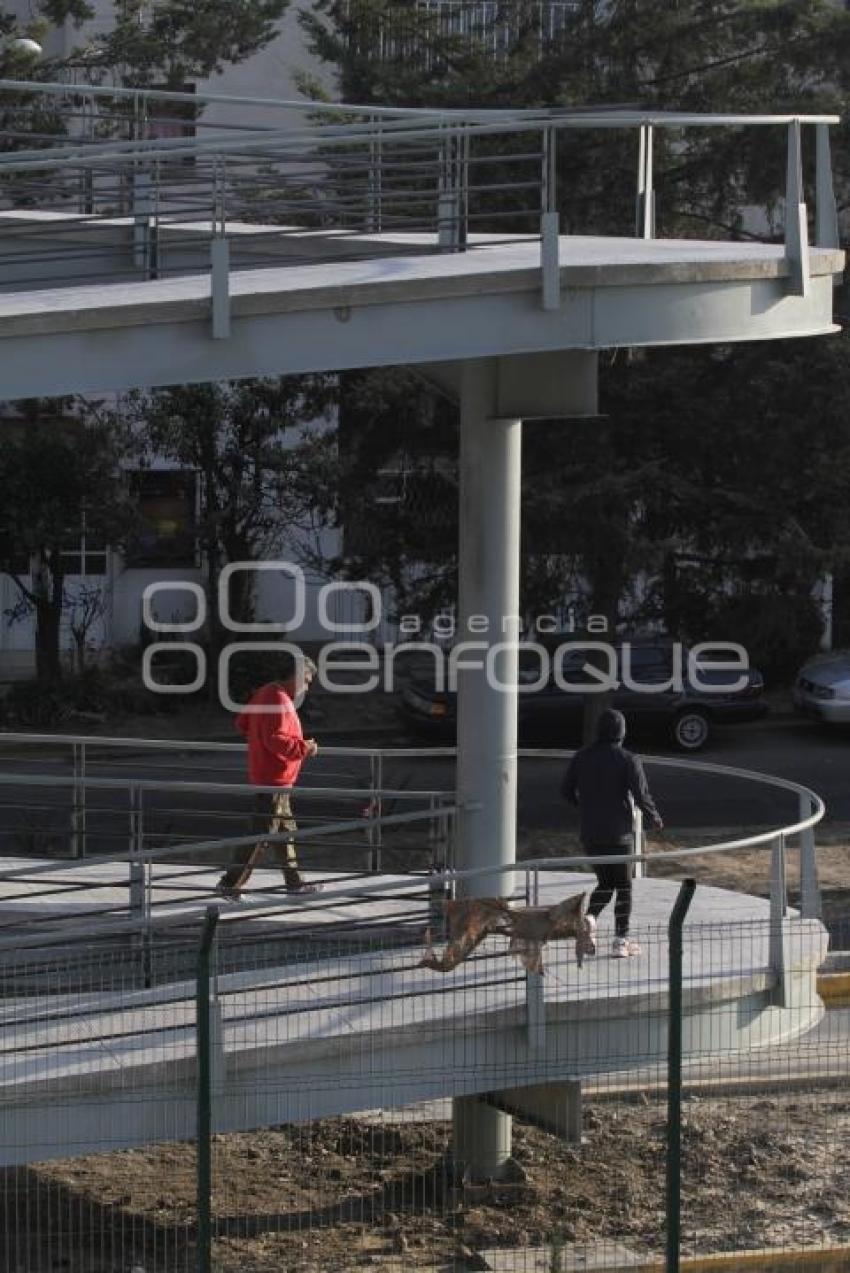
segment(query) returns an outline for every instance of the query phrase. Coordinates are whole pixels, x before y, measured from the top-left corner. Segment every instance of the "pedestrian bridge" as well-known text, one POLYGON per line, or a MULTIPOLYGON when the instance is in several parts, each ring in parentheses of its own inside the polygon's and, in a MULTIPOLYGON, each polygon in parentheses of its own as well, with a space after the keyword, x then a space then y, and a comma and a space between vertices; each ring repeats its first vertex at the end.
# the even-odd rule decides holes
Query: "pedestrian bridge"
POLYGON ((162 139, 153 128, 179 94, 0 82, 11 146, 0 155, 0 392, 4 398, 125 390, 131 387, 400 364, 439 366, 492 357, 501 362, 498 410, 506 414, 554 416, 595 412, 591 366, 568 358, 611 347, 758 340, 816 335, 832 331, 832 283, 843 267, 830 172, 828 129, 834 117, 653 115, 618 111, 431 112, 300 106, 301 120, 282 128, 203 125, 205 106, 227 109, 227 99, 201 97, 193 137, 162 139), (786 216, 782 243, 657 238, 655 138, 714 128, 762 128, 768 145, 787 134, 786 216), (635 209, 632 235, 561 234, 557 187, 559 162, 575 138, 589 130, 634 137, 637 189, 622 191, 623 206, 635 209), (20 149, 27 113, 50 104, 67 132, 52 145, 20 149), (815 137, 817 176, 812 245, 802 182, 802 137, 815 137))
MULTIPOLYGON (((56 820, 70 824, 70 849, 98 856, 62 862, 5 857, 0 884, 0 1163, 11 1164, 194 1136, 199 1049, 209 1048, 215 1131, 245 1129, 437 1099, 480 1095, 566 1134, 575 1134, 581 1088, 659 1082, 666 1053, 669 1006, 668 920, 680 885, 658 875, 659 853, 642 861, 654 874, 636 879, 633 934, 643 945, 643 956, 628 961, 610 957, 611 908, 602 915, 598 955, 578 967, 571 943, 553 942, 544 947, 544 976, 528 973, 495 935, 448 975, 420 967, 428 928, 438 946, 445 888, 473 886, 483 870, 443 874, 433 868, 452 859, 454 804, 438 803, 439 791, 384 788, 380 774, 397 771, 398 756, 431 757, 431 751, 336 752, 329 763, 366 765, 372 786, 304 788, 300 797, 315 812, 298 835, 302 866, 334 842, 348 870, 307 871, 325 884, 321 894, 299 898, 281 895, 279 871, 256 870, 246 904, 222 906, 208 985, 200 975, 201 935, 223 860, 246 841, 234 812, 252 791, 241 783, 139 776, 161 763, 170 776, 191 754, 193 770, 241 758, 241 744, 8 735, 20 753, 26 744, 50 755, 54 773, 8 772, 9 822, 18 797, 55 805, 56 820), (359 830, 361 855, 400 853, 398 833, 419 833, 418 870, 355 876, 352 833, 359 830), (181 800, 193 827, 202 804, 222 828, 235 821, 236 837, 187 843, 179 833, 181 800), (348 801, 379 811, 367 843, 348 801), (57 749, 73 752, 73 776, 62 772, 57 749), (201 1003, 209 1009, 206 1043, 198 1026, 201 1003), (173 843, 163 844, 160 825, 172 825, 173 843), (122 829, 130 850, 114 853, 122 829)), ((800 809, 798 821, 731 842, 668 851, 683 875, 693 854, 764 850, 770 898, 700 886, 684 929, 683 1044, 687 1064, 716 1081, 758 1066, 767 1073, 781 1052, 786 1078, 802 1063, 794 1045, 823 1015, 815 978, 828 946, 819 906, 813 828, 825 810, 815 794, 783 779, 693 762, 654 759, 651 766, 760 785, 800 809), (787 907, 787 844, 799 835, 801 914, 787 907)), ((516 903, 550 904, 590 889, 593 876, 560 858, 519 863, 502 873, 516 903)), ((538 754, 562 764, 568 752, 538 754)))
MULTIPOLYGON (((358 888, 330 883, 317 899, 278 901, 252 918, 237 918, 240 907, 225 908, 215 974, 209 992, 213 1130, 222 1132, 292 1123, 367 1109, 405 1106, 426 1100, 481 1094, 518 1112, 528 1109, 547 1121, 540 1097, 610 1074, 658 1074, 666 1057, 669 1004, 667 923, 679 886, 671 880, 636 880, 634 934, 643 944, 643 956, 623 961, 610 957, 610 917, 603 917, 598 955, 578 967, 570 943, 552 943, 544 949, 545 975, 525 974, 500 937, 489 937, 473 958, 445 976, 418 966, 430 910, 427 890, 404 875, 358 888), (406 924, 403 940, 377 928, 383 911, 406 924)), ((127 893, 121 867, 93 864, 42 873, 26 901, 19 884, 0 884, 0 924, 62 918, 64 941, 55 949, 1 952, 0 1166, 194 1136, 197 1105, 197 935, 204 908, 199 896, 218 876, 163 865, 157 925, 147 936, 97 942, 97 922, 84 919, 127 893), (74 871, 89 878, 89 888, 72 892, 74 871), (15 887, 16 901, 1 901, 15 887)), ((699 888, 685 929, 683 1046, 685 1057, 717 1071, 756 1050, 778 1048, 814 1027, 824 1011, 815 989, 816 969, 826 956, 827 934, 819 921, 788 913, 777 928, 769 901, 714 888, 699 888), (782 968, 776 966, 777 937, 784 948, 782 968)), ((538 901, 548 905, 589 888, 587 873, 541 871, 538 901)), ((277 873, 261 871, 253 881, 259 890, 277 885, 277 873)))

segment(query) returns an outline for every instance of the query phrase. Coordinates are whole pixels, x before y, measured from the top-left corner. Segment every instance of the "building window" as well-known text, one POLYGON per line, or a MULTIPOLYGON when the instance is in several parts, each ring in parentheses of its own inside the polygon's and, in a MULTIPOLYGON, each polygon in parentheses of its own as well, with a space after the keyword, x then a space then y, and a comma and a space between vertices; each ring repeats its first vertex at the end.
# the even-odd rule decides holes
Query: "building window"
POLYGON ((89 536, 82 534, 78 548, 61 551, 62 568, 64 576, 105 576, 107 572, 107 549, 105 545, 89 536))
POLYGON ((127 564, 136 567, 169 566, 176 567, 196 566, 196 474, 183 471, 145 470, 132 475, 132 486, 137 502, 141 526, 127 552, 127 564))

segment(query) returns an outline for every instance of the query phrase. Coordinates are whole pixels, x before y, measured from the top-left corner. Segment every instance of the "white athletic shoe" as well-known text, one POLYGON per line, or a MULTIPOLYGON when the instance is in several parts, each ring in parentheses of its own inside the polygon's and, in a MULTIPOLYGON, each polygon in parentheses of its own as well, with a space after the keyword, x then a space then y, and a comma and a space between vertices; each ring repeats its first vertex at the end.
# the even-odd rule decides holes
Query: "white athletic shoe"
POLYGON ((612 956, 616 958, 627 958, 640 955, 642 953, 640 945, 636 941, 632 941, 624 937, 618 937, 614 939, 612 950, 612 956))

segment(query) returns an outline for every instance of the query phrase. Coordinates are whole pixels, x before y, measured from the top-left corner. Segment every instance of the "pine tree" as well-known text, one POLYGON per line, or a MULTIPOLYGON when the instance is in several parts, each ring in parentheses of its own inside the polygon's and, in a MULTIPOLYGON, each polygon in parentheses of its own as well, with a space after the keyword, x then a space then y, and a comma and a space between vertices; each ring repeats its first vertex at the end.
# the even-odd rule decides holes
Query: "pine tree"
MULTIPOLYGON (((808 393, 812 344, 720 350, 658 351, 602 357, 601 388, 606 419, 597 426, 533 427, 526 431, 524 496, 525 546, 537 544, 526 567, 526 596, 533 608, 556 602, 578 576, 589 584, 588 609, 613 616, 660 617, 700 636, 723 589, 806 594, 815 573, 840 563, 850 538, 845 510, 850 502, 850 419, 840 406, 846 399, 847 339, 817 342, 818 394, 808 393), (838 465, 827 475, 805 442, 828 417, 838 465), (638 605, 629 588, 639 570, 656 583, 638 605), (700 545, 679 570, 676 545, 700 545), (830 517, 817 493, 828 476, 830 517), (761 578, 751 578, 753 560, 760 562, 761 578)), ((830 111, 845 115, 850 85, 850 13, 828 0, 664 0, 651 4, 628 0, 570 5, 554 34, 540 30, 538 2, 493 6, 490 25, 460 30, 432 11, 395 0, 316 0, 303 19, 314 54, 338 67, 342 97, 355 102, 415 106, 622 106, 657 111, 768 113, 830 111)), ((784 129, 729 128, 656 131, 656 234, 697 238, 771 237, 780 232, 785 173, 784 129), (746 204, 763 211, 744 220, 746 204)), ((561 133, 558 151, 558 202, 563 233, 634 233, 635 134, 605 131, 561 133)), ((832 133, 839 214, 850 209, 850 153, 846 123, 832 133)))

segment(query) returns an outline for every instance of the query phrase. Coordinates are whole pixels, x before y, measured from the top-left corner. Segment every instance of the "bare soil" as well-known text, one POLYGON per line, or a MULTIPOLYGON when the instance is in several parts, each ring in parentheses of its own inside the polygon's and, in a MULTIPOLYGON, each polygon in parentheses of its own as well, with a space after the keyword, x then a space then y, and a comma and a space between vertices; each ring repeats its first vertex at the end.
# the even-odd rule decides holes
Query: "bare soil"
MULTIPOLYGON (((632 1102, 603 1099, 586 1107, 583 1144, 573 1147, 529 1126, 514 1122, 515 1184, 455 1186, 448 1162, 450 1126, 446 1121, 393 1121, 367 1116, 216 1137, 213 1149, 214 1268, 220 1273, 341 1273, 355 1269, 464 1269, 477 1266, 473 1253, 493 1247, 516 1251, 516 1270, 524 1269, 523 1247, 618 1243, 648 1256, 664 1251, 665 1105, 643 1095, 632 1102)), ((687 1100, 683 1136, 683 1238, 687 1253, 850 1244, 850 1213, 846 1153, 850 1124, 850 1097, 822 1092, 800 1096, 687 1100)), ((0 1174, 0 1241, 10 1273, 150 1273, 194 1268, 195 1150, 189 1145, 175 1144, 60 1161, 0 1174)))

